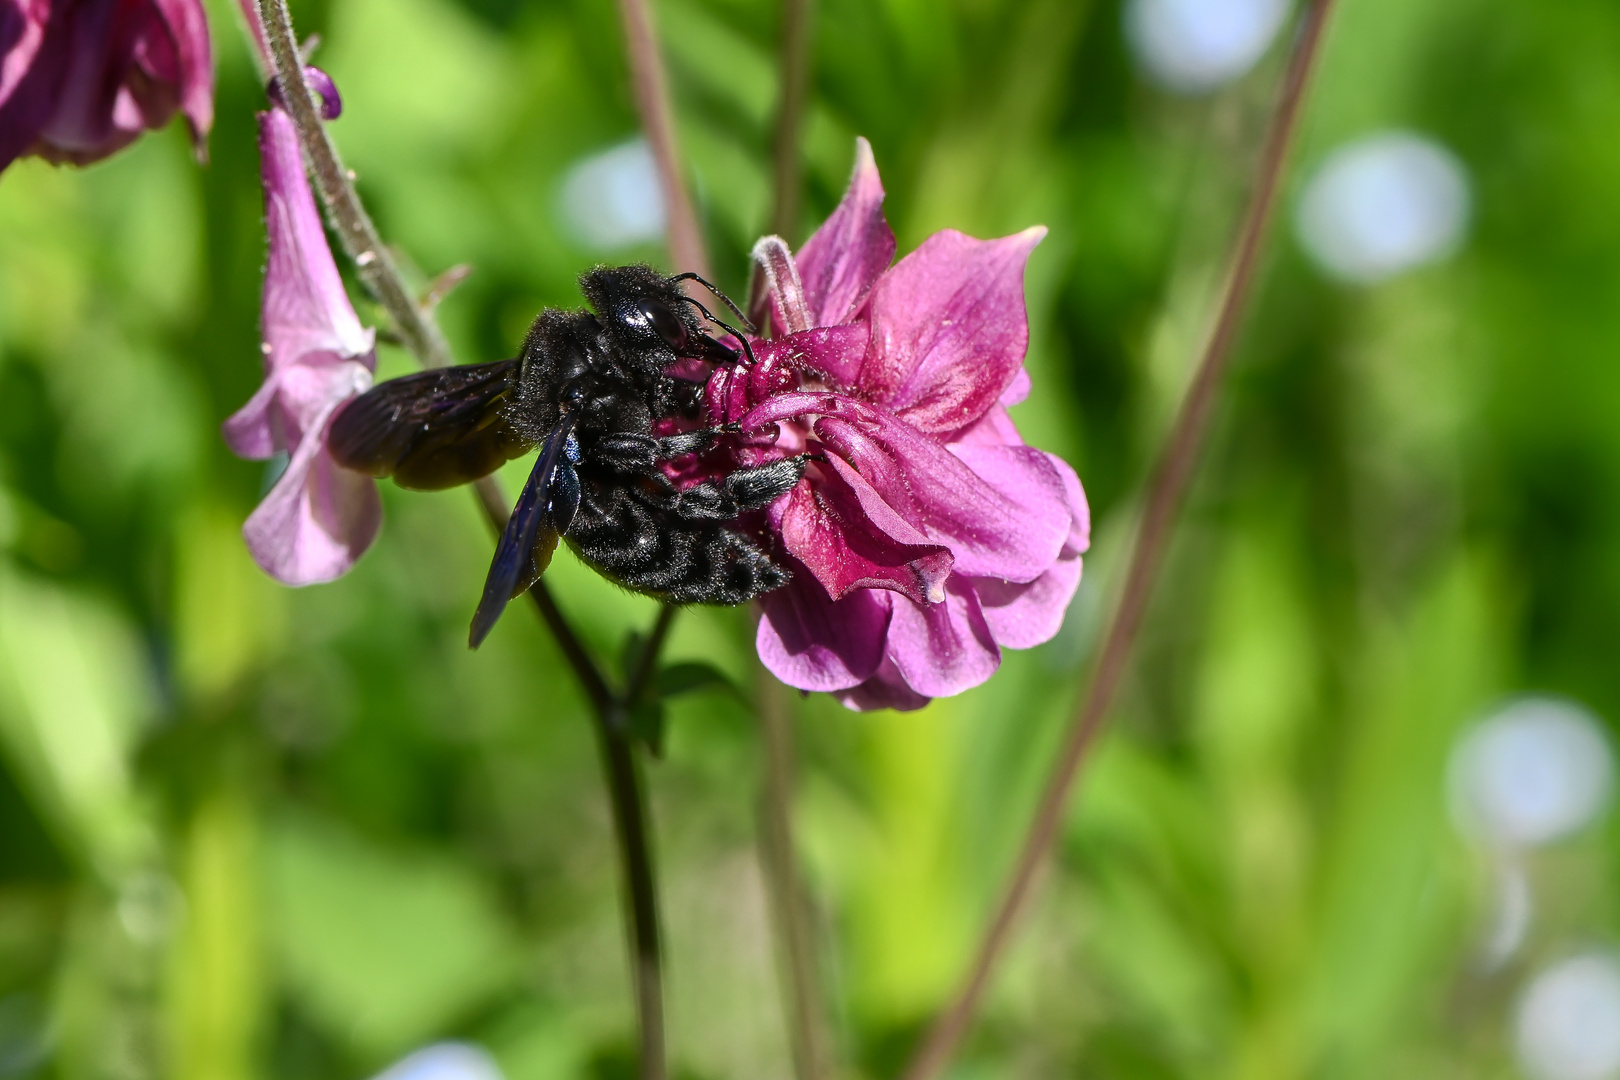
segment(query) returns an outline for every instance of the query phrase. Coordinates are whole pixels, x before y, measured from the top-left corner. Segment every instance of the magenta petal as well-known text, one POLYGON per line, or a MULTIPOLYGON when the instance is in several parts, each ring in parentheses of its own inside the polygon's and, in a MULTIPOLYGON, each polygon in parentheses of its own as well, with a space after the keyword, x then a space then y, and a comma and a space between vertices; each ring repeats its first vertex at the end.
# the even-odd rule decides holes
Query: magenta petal
POLYGON ((61 73, 62 58, 61 33, 50 33, 51 0, 0 0, 0 170, 28 150, 53 111, 61 73))
POLYGON ((373 332, 363 328, 343 289, 304 170, 295 127, 287 114, 275 109, 260 114, 260 146, 269 246, 262 311, 262 336, 267 345, 266 368, 270 371, 301 361, 308 354, 321 352, 359 359, 374 371, 373 332))
POLYGON ((863 322, 814 329, 780 339, 773 343, 787 349, 794 364, 805 370, 826 375, 840 385, 850 385, 858 376, 867 345, 870 330, 863 322))
POLYGON ((897 591, 920 602, 939 596, 942 583, 951 570, 952 554, 904 520, 854 471, 834 458, 816 483, 801 483, 789 495, 782 515, 781 534, 784 545, 834 599, 841 599, 854 590, 877 588, 897 591))
POLYGON ((1028 326, 1023 294, 1023 270, 1029 254, 1046 232, 1037 227, 1000 240, 980 241, 949 229, 935 234, 883 276, 872 291, 869 310, 873 333, 859 387, 872 401, 885 406, 924 433, 954 433, 976 421, 1013 384, 1027 350, 1028 326))
POLYGON ((868 477, 880 476, 890 458, 897 463, 929 536, 951 548, 957 572, 1027 582, 1042 573, 1057 556, 1071 525, 1061 478, 1042 452, 1027 447, 941 446, 902 421, 873 409, 844 410, 856 418, 853 425, 872 435, 871 441, 841 439, 842 429, 823 421, 818 426, 828 443, 868 477))
POLYGON ((1005 406, 998 402, 971 426, 953 435, 948 442, 952 445, 1024 446, 1024 442, 1005 406))
POLYGON ((888 632, 888 652, 905 683, 917 693, 929 697, 950 696, 985 682, 999 666, 1000 651, 979 605, 971 583, 959 573, 947 581, 945 603, 919 605, 898 597, 892 600, 894 611, 888 632))
POLYGON ((834 602, 807 573, 796 567, 793 582, 762 597, 763 616, 757 632, 756 647, 762 662, 783 683, 806 691, 835 691, 854 686, 870 677, 883 659, 885 638, 890 616, 890 596, 880 591, 861 590, 834 602))
POLYGON ((1014 648, 1027 648, 1047 642, 1057 633, 1081 579, 1082 561, 1078 554, 1059 559, 1048 571, 1030 583, 1013 583, 987 578, 975 578, 971 580, 986 622, 999 646, 1014 648))
POLYGON ((124 117, 124 125, 115 123, 114 114, 135 37, 147 21, 146 12, 109 0, 80 0, 76 4, 58 7, 50 33, 62 35, 63 70, 50 117, 40 131, 41 150, 52 158, 87 163, 114 151, 134 138, 140 117, 124 117))
POLYGON ((816 415, 850 421, 845 427, 818 421, 817 428, 829 447, 848 460, 869 482, 895 471, 904 478, 928 536, 952 549, 957 572, 1016 581, 1033 581, 1057 558, 1073 522, 1061 476, 1043 453, 1032 448, 956 444, 949 450, 902 420, 837 393, 802 391, 782 394, 750 411, 740 422, 745 431, 793 418, 816 415))
POLYGON ((168 30, 178 67, 177 78, 180 109, 187 119, 194 143, 200 145, 211 128, 213 120, 214 75, 208 26, 200 0, 149 0, 159 13, 168 30))
POLYGON ((896 240, 882 213, 884 192, 869 142, 857 137, 855 166, 848 189, 836 210, 805 243, 796 258, 799 275, 803 283, 813 326, 826 326, 847 322, 853 317, 871 288, 894 258, 896 240))
POLYGON ((245 523, 242 531, 252 557, 268 574, 287 585, 301 586, 333 580, 346 572, 375 539, 381 524, 381 505, 374 479, 337 467, 326 451, 323 437, 326 424, 341 401, 334 401, 317 419, 310 436, 302 440, 282 476, 245 523))
POLYGON ((883 662, 871 677, 859 685, 836 693, 835 697, 848 708, 858 711, 872 711, 880 709, 892 709, 898 711, 914 711, 927 705, 932 699, 918 693, 908 686, 891 659, 885 657, 883 662))

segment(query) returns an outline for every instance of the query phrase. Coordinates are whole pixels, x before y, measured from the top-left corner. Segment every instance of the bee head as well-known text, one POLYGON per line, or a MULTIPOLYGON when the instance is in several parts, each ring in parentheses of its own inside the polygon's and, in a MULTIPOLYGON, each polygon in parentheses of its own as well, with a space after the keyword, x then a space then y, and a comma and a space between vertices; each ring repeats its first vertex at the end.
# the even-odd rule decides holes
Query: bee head
MULTIPOLYGON (((620 347, 640 353, 652 350, 661 355, 728 363, 736 359, 737 351, 720 343, 706 328, 699 314, 715 322, 708 310, 681 290, 681 280, 695 275, 668 277, 645 265, 619 267, 599 267, 587 273, 581 280, 582 291, 596 310, 610 338, 620 347)), ((734 333, 726 323, 716 322, 717 326, 734 333)))
POLYGON ((687 300, 678 283, 645 265, 620 267, 600 267, 588 272, 581 280, 582 291, 595 309, 608 335, 620 346, 637 352, 655 350, 679 357, 703 356, 706 351, 706 338, 697 311, 687 300))

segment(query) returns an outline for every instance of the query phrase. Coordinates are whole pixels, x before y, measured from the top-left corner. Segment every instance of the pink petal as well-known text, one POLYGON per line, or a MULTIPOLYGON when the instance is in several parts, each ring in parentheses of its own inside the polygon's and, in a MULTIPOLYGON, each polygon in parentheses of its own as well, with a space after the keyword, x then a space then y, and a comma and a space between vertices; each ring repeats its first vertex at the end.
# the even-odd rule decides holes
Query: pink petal
POLYGON ((295 127, 286 113, 273 109, 260 115, 260 147, 269 245, 261 320, 261 335, 270 348, 265 360, 268 371, 301 362, 307 354, 322 353, 359 360, 374 371, 373 332, 363 328, 347 297, 327 242, 304 169, 295 127))
POLYGON ((839 462, 830 462, 817 481, 802 483, 789 494, 782 517, 781 534, 784 545, 834 599, 842 599, 857 589, 891 589, 920 602, 939 597, 952 563, 951 553, 905 521, 853 470, 839 462))
POLYGON ((171 38, 178 67, 179 107, 187 119, 194 144, 201 145, 213 124, 214 75, 208 26, 200 0, 150 0, 164 22, 171 38))
POLYGON ((1012 583, 989 578, 972 578, 971 582, 987 624, 996 642, 1002 647, 1028 648, 1048 641, 1057 633, 1081 579, 1081 557, 1077 554, 1059 559, 1046 573, 1029 583, 1012 583))
POLYGON ((888 633, 888 654, 908 687, 926 697, 949 696, 985 682, 999 666, 1000 652, 969 580, 957 573, 946 583, 947 599, 941 604, 919 605, 898 597, 892 600, 894 610, 888 633))
MULTIPOLYGON (((1015 581, 1028 581, 1046 569, 1057 557, 1069 535, 1073 519, 1062 477, 1048 455, 1031 447, 954 444, 948 451, 975 476, 982 488, 956 484, 941 490, 925 507, 931 535, 944 538, 958 556, 957 570, 965 574, 992 576, 1015 581)), ((928 480, 943 479, 943 470, 932 470, 928 480)))
POLYGON ((1066 501, 1071 515, 1071 527, 1062 552, 1063 557, 1084 553, 1089 547, 1091 526, 1089 505, 1076 472, 1068 463, 1055 455, 1047 454, 1048 459, 1063 481, 1066 501))
POLYGON ((1021 365, 1013 379, 999 399, 999 404, 1005 408, 1009 408, 1022 402, 1027 399, 1032 388, 1032 380, 1026 367, 1021 365))
POLYGON ((265 380, 250 400, 222 424, 222 433, 224 440, 233 452, 241 457, 252 460, 261 460, 271 457, 277 449, 272 431, 271 413, 279 388, 277 379, 272 376, 265 380))
POLYGON ((271 373, 254 397, 223 424, 222 431, 228 445, 243 458, 265 458, 278 451, 293 451, 328 411, 334 402, 340 403, 371 387, 371 373, 361 362, 316 353, 304 362, 271 373))
POLYGON ((886 657, 878 669, 869 679, 850 689, 837 692, 834 696, 848 708, 857 711, 874 711, 880 709, 892 709, 898 711, 914 711, 927 705, 931 699, 918 693, 908 686, 891 659, 886 657))
POLYGON ((0 170, 28 150, 54 109, 63 60, 60 33, 48 33, 52 0, 0 0, 0 170))
POLYGON ((374 541, 381 524, 381 505, 374 479, 338 467, 326 452, 324 440, 325 427, 340 401, 333 401, 293 454, 284 473, 244 524, 243 534, 252 557, 270 575, 285 584, 297 586, 330 581, 344 574, 374 541))
POLYGON ((857 137, 855 166, 848 189, 839 205, 803 246, 796 258, 797 266, 807 299, 811 326, 826 326, 847 322, 853 317, 869 291, 893 259, 896 248, 895 236, 882 215, 884 193, 869 142, 857 137))
POLYGON ((926 433, 947 433, 960 430, 980 418, 1014 382, 1027 350, 1028 326, 1023 294, 1023 269, 1031 250, 1045 234, 1045 228, 1035 227, 1006 238, 984 242, 950 230, 937 233, 885 274, 872 290, 869 309, 873 335, 858 386, 864 394, 926 433))
POLYGON ((763 614, 755 641, 762 663, 783 683, 806 691, 834 691, 854 686, 871 676, 883 659, 885 635, 890 617, 889 596, 881 591, 861 590, 834 602, 806 571, 797 567, 793 582, 762 597, 763 614))

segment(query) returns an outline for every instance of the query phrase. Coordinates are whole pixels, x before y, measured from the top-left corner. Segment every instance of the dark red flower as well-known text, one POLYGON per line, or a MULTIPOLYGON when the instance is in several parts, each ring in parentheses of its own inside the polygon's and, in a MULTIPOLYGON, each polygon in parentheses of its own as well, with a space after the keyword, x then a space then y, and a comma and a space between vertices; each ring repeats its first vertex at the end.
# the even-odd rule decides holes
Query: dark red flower
POLYGON ((213 71, 207 23, 199 0, 0 0, 0 170, 21 155, 35 153, 52 161, 85 164, 113 154, 147 130, 164 126, 178 109, 187 119, 195 145, 201 147, 213 120, 213 71))
POLYGON ((753 344, 758 363, 715 373, 708 386, 711 420, 739 424, 744 434, 728 447, 732 468, 809 450, 814 456, 801 483, 768 510, 769 529, 796 578, 764 598, 757 645, 762 660, 782 681, 802 689, 834 692, 851 708, 913 708, 979 684, 997 670, 1001 646, 1028 647, 1052 638, 1079 583, 1090 517, 1078 479, 1066 462, 1024 444, 1006 409, 1028 395, 1023 267, 1044 228, 984 242, 950 230, 936 234, 891 268, 896 242, 881 212, 883 189, 868 145, 861 140, 852 185, 836 211, 794 257, 777 237, 765 238, 755 249, 771 290, 772 320, 782 336, 753 344))

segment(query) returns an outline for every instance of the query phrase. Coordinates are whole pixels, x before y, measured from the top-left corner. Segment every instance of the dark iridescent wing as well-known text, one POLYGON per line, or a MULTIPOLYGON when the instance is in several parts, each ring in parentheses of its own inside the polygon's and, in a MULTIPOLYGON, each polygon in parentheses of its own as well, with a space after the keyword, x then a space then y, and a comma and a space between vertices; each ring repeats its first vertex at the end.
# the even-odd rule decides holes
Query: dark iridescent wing
POLYGON ((400 486, 420 490, 437 490, 466 483, 488 474, 529 448, 502 416, 503 405, 517 389, 517 361, 505 360, 426 371, 381 383, 348 402, 333 419, 326 442, 334 458, 341 466, 377 477, 392 476, 400 486))
POLYGON ((486 580, 483 593, 469 630, 469 647, 477 648, 498 620, 508 602, 530 589, 549 563, 561 535, 566 531, 578 506, 580 494, 578 476, 564 453, 574 422, 566 413, 558 427, 546 440, 499 541, 486 580))

